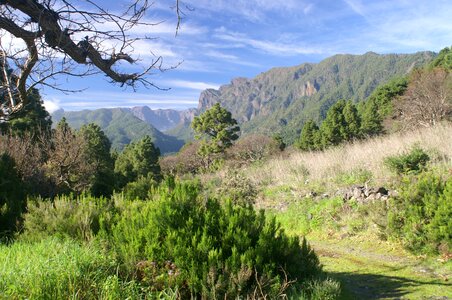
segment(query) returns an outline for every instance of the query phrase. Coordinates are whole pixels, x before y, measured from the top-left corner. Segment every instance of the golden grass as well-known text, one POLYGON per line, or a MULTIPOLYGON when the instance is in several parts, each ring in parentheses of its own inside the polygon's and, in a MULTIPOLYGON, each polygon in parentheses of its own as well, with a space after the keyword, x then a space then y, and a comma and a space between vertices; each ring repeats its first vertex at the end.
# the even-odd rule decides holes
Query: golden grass
POLYGON ((373 184, 384 184, 391 180, 393 175, 384 163, 386 157, 403 153, 417 144, 423 149, 429 153, 433 164, 439 164, 451 169, 452 165, 452 124, 443 124, 430 128, 425 128, 410 132, 398 133, 334 147, 321 152, 303 152, 295 151, 287 157, 274 158, 257 167, 249 167, 243 170, 246 175, 259 186, 275 186, 284 185, 298 189, 303 185, 314 182, 330 186, 340 174, 366 172, 371 175, 373 184))

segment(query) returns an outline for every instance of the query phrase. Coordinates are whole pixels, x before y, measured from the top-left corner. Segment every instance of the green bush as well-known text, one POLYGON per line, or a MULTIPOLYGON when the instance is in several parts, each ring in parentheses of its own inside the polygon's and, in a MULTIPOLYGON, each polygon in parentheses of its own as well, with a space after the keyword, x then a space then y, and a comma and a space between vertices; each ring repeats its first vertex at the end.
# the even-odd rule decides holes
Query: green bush
POLYGON ((427 163, 430 159, 429 155, 421 148, 418 146, 414 146, 409 153, 406 153, 399 155, 386 158, 385 163, 389 168, 399 174, 419 173, 421 171, 425 169, 427 163))
POLYGON ((267 219, 263 211, 256 213, 251 205, 235 205, 229 200, 223 207, 218 200, 198 197, 200 186, 190 183, 163 186, 153 191, 153 201, 144 202, 140 201, 130 202, 123 206, 123 210, 112 230, 110 244, 115 250, 119 258, 130 268, 136 268, 138 277, 156 290, 166 287, 178 288, 185 297, 224 298, 233 299, 251 294, 260 286, 268 297, 275 298, 284 286, 283 278, 285 272, 290 280, 297 279, 300 284, 320 272, 320 265, 317 257, 304 240, 301 244, 297 237, 288 237, 273 218, 267 219))
POLYGON ((141 175, 138 179, 132 182, 127 183, 123 190, 125 198, 127 199, 134 200, 138 199, 143 200, 147 199, 152 188, 153 187, 157 185, 157 183, 152 176, 148 176, 146 177, 142 176, 141 175))
POLYGON ((389 202, 387 231, 389 236, 399 239, 409 249, 415 252, 419 252, 436 253, 440 252, 449 253, 452 249, 452 177, 445 179, 431 172, 425 172, 416 177, 409 177, 405 178, 399 196, 393 199, 389 202))
POLYGON ((307 281, 305 285, 303 290, 296 292, 289 296, 289 299, 293 299, 302 300, 306 299, 313 300, 334 300, 340 298, 341 290, 339 282, 329 278, 324 279, 318 279, 307 281))
POLYGON ((14 160, 7 154, 0 154, 0 239, 12 236, 10 235, 18 229, 18 223, 20 222, 22 213, 24 211, 26 204, 26 199, 24 191, 25 185, 18 174, 14 160))
POLYGON ((87 195, 82 195, 75 198, 72 196, 61 196, 56 198, 52 201, 39 199, 29 200, 27 213, 24 217, 24 232, 21 238, 26 240, 37 241, 48 236, 68 237, 82 241, 92 240, 99 231, 101 227, 106 226, 107 220, 112 218, 114 207, 112 202, 104 198, 97 198, 87 195))

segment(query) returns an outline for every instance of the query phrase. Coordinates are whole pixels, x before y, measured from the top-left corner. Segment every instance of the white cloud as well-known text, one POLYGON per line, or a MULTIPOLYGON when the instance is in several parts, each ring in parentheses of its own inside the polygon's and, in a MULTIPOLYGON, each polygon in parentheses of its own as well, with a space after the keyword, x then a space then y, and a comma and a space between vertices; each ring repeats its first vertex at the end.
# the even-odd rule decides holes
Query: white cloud
POLYGON ((52 113, 59 109, 61 109, 60 102, 60 100, 58 99, 44 99, 44 106, 46 110, 50 113, 52 113))
POLYGON ((223 28, 222 28, 215 33, 215 37, 229 42, 241 43, 245 46, 250 46, 256 49, 269 53, 269 54, 286 56, 304 54, 319 54, 324 52, 321 49, 313 48, 298 44, 294 41, 279 41, 273 42, 269 41, 250 38, 243 34, 239 33, 228 32, 223 28))
POLYGON ((173 86, 173 87, 189 89, 197 90, 214 89, 218 89, 220 85, 218 84, 202 82, 197 82, 181 80, 168 80, 170 81, 165 81, 166 85, 173 86))
POLYGON ((256 22, 262 21, 268 17, 268 12, 272 13, 276 11, 281 12, 290 13, 303 10, 303 3, 299 0, 287 0, 283 1, 267 0, 194 0, 186 0, 189 5, 197 10, 203 10, 211 12, 212 14, 225 13, 237 15, 256 22))
POLYGON ((210 50, 205 53, 205 55, 206 55, 213 58, 225 60, 232 61, 239 59, 236 55, 226 54, 219 51, 214 50, 210 50))
POLYGON ((362 16, 365 16, 365 10, 364 6, 361 2, 360 0, 344 0, 345 3, 356 13, 362 16))

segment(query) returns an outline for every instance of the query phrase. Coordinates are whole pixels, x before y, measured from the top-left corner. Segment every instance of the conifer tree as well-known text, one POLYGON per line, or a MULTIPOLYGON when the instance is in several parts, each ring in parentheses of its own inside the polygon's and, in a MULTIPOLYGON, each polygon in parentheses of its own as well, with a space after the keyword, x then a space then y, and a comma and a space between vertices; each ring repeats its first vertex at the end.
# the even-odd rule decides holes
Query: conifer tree
POLYGON ((94 173, 91 186, 89 191, 95 196, 108 196, 113 192, 114 182, 114 161, 110 153, 111 143, 105 134, 98 125, 91 123, 82 126, 77 134, 85 141, 85 145, 84 150, 87 155, 89 165, 90 163, 94 168, 94 173))
POLYGON ((344 100, 340 100, 335 104, 328 110, 326 118, 321 125, 320 129, 321 141, 321 145, 323 148, 328 146, 337 145, 343 141, 347 137, 346 130, 346 124, 345 119, 343 114, 343 110, 346 104, 344 100))
POLYGON ((372 136, 380 134, 383 130, 383 119, 378 111, 378 107, 375 100, 371 99, 362 107, 364 107, 361 113, 361 134, 364 136, 372 136))
POLYGON ((219 103, 217 103, 212 107, 199 116, 195 117, 191 125, 197 135, 196 137, 199 138, 203 135, 207 135, 208 139, 202 148, 208 153, 222 153, 226 149, 232 145, 233 141, 238 140, 238 133, 240 130, 236 120, 232 118, 231 113, 225 109, 221 107, 219 103))
POLYGON ((343 113, 345 124, 346 127, 344 131, 345 135, 345 140, 350 140, 359 138, 360 134, 361 124, 361 120, 355 105, 350 101, 347 101, 343 109, 343 113))
POLYGON ((301 150, 310 151, 318 149, 320 147, 319 142, 319 137, 320 139, 319 132, 319 128, 313 120, 308 120, 304 125, 298 142, 297 145, 301 150))
POLYGON ((127 145, 124 149, 118 156, 115 163, 115 172, 118 176, 118 183, 121 188, 129 182, 135 181, 141 177, 151 178, 155 180, 160 180, 161 176, 158 158, 160 155, 160 150, 154 146, 150 136, 145 136, 143 139, 137 142, 127 145))

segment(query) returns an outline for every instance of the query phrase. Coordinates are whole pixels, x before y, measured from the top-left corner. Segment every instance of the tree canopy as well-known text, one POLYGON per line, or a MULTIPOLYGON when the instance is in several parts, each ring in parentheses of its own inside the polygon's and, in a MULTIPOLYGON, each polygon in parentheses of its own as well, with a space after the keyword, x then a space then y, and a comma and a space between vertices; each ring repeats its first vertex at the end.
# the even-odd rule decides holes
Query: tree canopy
POLYGON ((115 172, 118 176, 119 185, 123 186, 129 182, 135 181, 141 177, 147 177, 155 180, 159 180, 161 176, 160 173, 160 166, 158 162, 158 158, 160 155, 160 150, 154 146, 149 135, 140 140, 140 141, 127 145, 117 158, 115 164, 115 172))
POLYGON ((208 137, 207 141, 204 144, 204 150, 208 153, 219 153, 224 151, 224 150, 232 145, 233 141, 237 140, 239 136, 238 133, 240 130, 236 120, 232 118, 231 113, 225 109, 217 102, 214 106, 207 110, 199 116, 195 117, 192 123, 192 127, 197 135, 196 138, 200 139, 203 135, 208 137))

